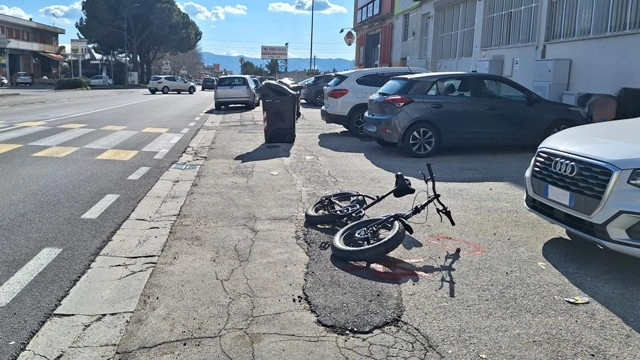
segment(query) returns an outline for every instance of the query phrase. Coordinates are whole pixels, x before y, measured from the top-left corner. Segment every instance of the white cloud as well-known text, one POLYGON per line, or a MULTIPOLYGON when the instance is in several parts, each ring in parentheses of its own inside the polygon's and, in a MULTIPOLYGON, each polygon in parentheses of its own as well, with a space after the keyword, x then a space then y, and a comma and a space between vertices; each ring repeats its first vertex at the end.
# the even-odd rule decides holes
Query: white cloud
POLYGON ((224 20, 227 14, 238 15, 246 15, 248 8, 243 5, 238 5, 232 6, 228 5, 222 6, 215 6, 211 9, 209 9, 204 5, 192 2, 187 2, 185 3, 177 3, 177 5, 183 12, 200 20, 210 20, 214 21, 219 20, 224 20))
MULTIPOLYGON (((292 3, 282 2, 276 2, 268 4, 268 10, 275 12, 285 12, 299 14, 303 14, 310 13, 312 9, 312 0, 296 0, 292 3)), ((313 9, 314 13, 330 14, 337 13, 346 13, 349 11, 345 7, 333 4, 328 0, 315 0, 313 4, 313 9)))
POLYGON ((67 24, 72 24, 83 15, 82 12, 82 1, 78 1, 68 6, 62 5, 53 5, 45 7, 39 10, 40 14, 44 17, 48 17, 56 19, 61 22, 67 24))
POLYGON ((27 20, 31 17, 30 15, 20 8, 16 7, 13 7, 9 8, 8 6, 4 5, 0 5, 0 13, 3 14, 27 20))

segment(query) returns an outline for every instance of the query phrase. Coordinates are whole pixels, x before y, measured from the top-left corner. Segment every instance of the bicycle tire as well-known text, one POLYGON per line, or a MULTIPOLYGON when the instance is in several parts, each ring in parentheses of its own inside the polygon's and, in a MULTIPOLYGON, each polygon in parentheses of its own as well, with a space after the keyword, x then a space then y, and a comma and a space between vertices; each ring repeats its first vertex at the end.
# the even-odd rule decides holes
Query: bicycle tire
POLYGON ((312 225, 329 224, 335 224, 346 215, 341 215, 335 212, 336 209, 333 203, 326 200, 330 198, 340 203, 344 203, 346 206, 350 204, 357 204, 361 209, 366 203, 362 194, 356 192, 341 192, 322 197, 312 204, 305 212, 305 219, 307 223, 312 225))
POLYGON ((405 234, 405 230, 401 223, 397 220, 389 219, 377 233, 377 241, 370 244, 366 244, 363 238, 358 238, 357 233, 367 229, 373 224, 385 218, 369 218, 354 222, 341 229, 335 236, 331 247, 334 255, 344 260, 353 261, 359 261, 374 260, 392 251, 400 245, 404 239, 405 234))

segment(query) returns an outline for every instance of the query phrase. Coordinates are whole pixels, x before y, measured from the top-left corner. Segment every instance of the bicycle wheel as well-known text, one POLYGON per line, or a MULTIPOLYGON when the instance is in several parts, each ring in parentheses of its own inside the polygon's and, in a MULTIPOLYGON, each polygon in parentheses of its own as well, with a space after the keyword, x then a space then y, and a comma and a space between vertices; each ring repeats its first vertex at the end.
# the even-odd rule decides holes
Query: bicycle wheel
POLYGON ((320 198, 306 210, 305 215, 306 222, 312 225, 327 224, 335 224, 338 220, 346 218, 362 209, 366 204, 366 200, 360 193, 354 192, 340 192, 320 198))
POLYGON ((381 225, 373 225, 385 218, 371 218, 360 220, 349 225, 341 229, 335 236, 332 245, 332 251, 334 255, 345 260, 355 261, 364 260, 374 260, 390 252, 396 248, 402 243, 406 231, 399 221, 390 219, 381 225))

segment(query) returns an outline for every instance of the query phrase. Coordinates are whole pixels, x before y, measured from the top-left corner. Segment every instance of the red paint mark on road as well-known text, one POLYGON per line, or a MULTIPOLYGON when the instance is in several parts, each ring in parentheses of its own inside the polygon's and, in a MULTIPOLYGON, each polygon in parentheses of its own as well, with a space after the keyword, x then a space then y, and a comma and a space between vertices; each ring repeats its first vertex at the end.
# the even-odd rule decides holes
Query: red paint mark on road
POLYGON ((486 249, 480 245, 476 243, 470 241, 459 239, 454 238, 449 236, 441 235, 430 235, 428 241, 433 244, 445 250, 450 253, 454 252, 456 248, 461 248, 461 254, 466 254, 481 255, 485 253, 486 249))

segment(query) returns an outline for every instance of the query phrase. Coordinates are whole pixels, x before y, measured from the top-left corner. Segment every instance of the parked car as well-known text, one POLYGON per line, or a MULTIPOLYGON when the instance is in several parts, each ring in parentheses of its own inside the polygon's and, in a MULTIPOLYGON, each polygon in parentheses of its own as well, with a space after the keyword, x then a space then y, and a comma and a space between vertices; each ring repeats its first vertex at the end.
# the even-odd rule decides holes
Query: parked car
POLYGON ((215 90, 216 82, 216 78, 210 77, 206 77, 202 79, 201 88, 202 91, 204 91, 208 89, 215 90))
POLYGON ((606 248, 640 258, 640 136, 640 118, 634 118, 596 123, 569 129, 553 135, 541 143, 525 174, 526 193, 524 202, 527 209, 544 219, 565 229, 571 240, 585 240, 594 242, 606 248))
POLYGON ((157 75, 152 77, 149 83, 148 88, 151 94, 155 94, 157 91, 161 91, 164 95, 170 92, 176 92, 179 94, 184 91, 192 95, 196 90, 196 84, 192 82, 188 81, 183 78, 178 76, 168 75, 157 75))
POLYGON ((332 74, 323 74, 321 75, 317 75, 311 78, 307 83, 301 84, 303 87, 301 92, 301 96, 307 103, 318 106, 323 106, 324 102, 324 93, 323 88, 333 79, 334 75, 332 74))
POLYGON ((0 87, 2 87, 8 84, 8 80, 4 77, 0 75, 0 87))
POLYGON ((33 79, 30 73, 24 72, 17 72, 12 75, 11 80, 11 85, 19 85, 21 84, 31 86, 33 85, 33 79))
POLYGON ((261 82, 262 83, 257 77, 252 77, 252 81, 253 81, 255 86, 254 89, 253 89, 256 94, 257 100, 257 104, 259 104, 261 99, 261 95, 259 91, 256 90, 261 86, 261 82))
POLYGON ((588 120, 586 111, 580 107, 546 100, 519 84, 502 76, 472 72, 437 72, 394 77, 369 98, 368 109, 364 117, 366 134, 370 135, 382 146, 401 145, 408 154, 414 157, 429 157, 442 146, 465 145, 537 145, 546 137, 569 127, 586 124, 588 120))
POLYGON ((325 122, 340 124, 347 128, 352 135, 359 137, 365 136, 363 117, 367 109, 368 97, 374 93, 393 76, 406 74, 427 72, 426 69, 415 67, 381 67, 377 68, 357 69, 336 73, 331 81, 323 88, 324 94, 324 103, 321 109, 321 117, 325 122))
POLYGON ((244 105, 252 109, 259 105, 259 99, 255 90, 255 84, 250 75, 227 75, 219 78, 215 89, 214 96, 215 109, 219 111, 223 107, 229 107, 230 105, 239 104, 244 105))
POLYGON ((108 86, 113 85, 113 81, 106 75, 95 75, 89 79, 90 86, 108 86))

